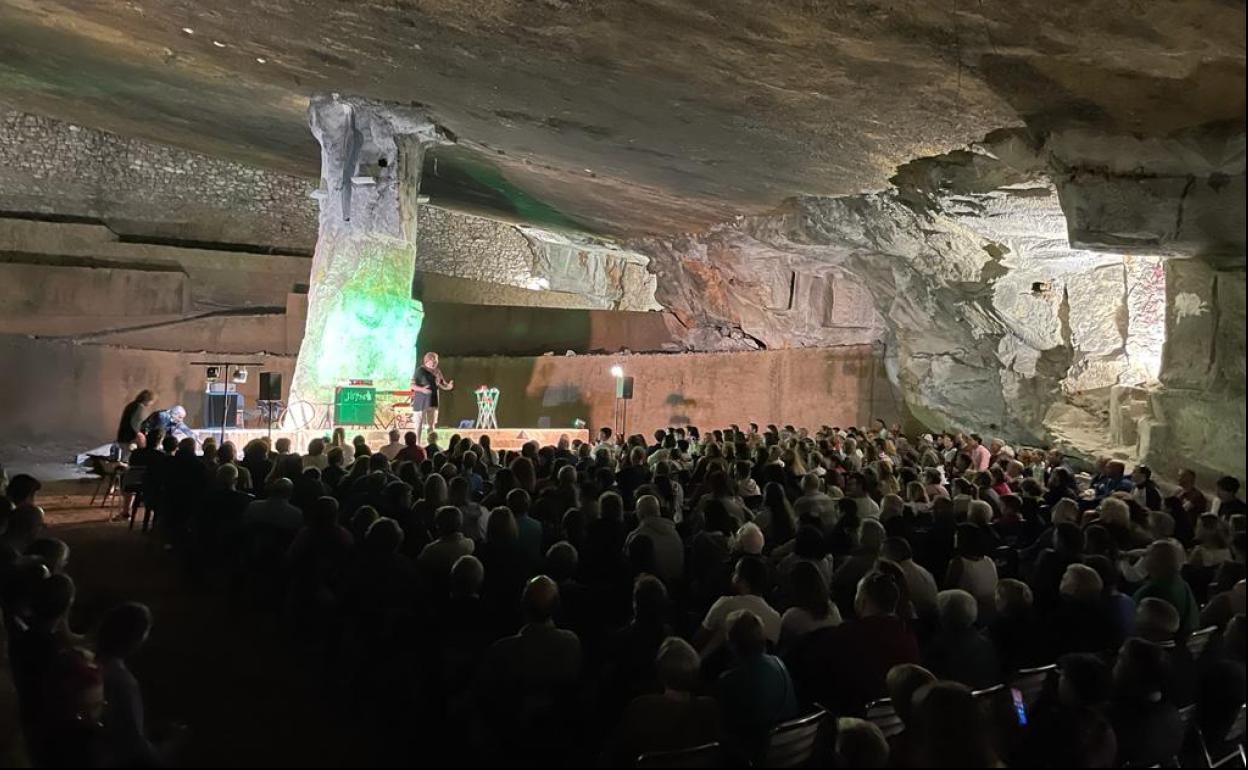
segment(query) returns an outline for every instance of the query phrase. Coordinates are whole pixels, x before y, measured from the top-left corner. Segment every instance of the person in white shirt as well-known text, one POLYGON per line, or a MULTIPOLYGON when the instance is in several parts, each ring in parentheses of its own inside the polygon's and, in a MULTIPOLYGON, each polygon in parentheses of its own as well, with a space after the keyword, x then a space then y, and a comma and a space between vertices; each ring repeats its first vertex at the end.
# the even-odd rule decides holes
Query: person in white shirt
POLYGON ((378 451, 384 455, 388 460, 393 461, 397 455, 405 446, 401 439, 401 435, 400 431, 392 429, 388 434, 389 442, 381 447, 378 451))
POLYGON ((839 625, 843 621, 839 610, 829 597, 828 581, 816 566, 807 562, 801 562, 794 567, 790 579, 793 606, 786 610, 781 617, 781 632, 780 649, 784 651, 789 649, 806 634, 817 629, 839 625))
POLYGON ((767 566, 761 559, 747 556, 739 560, 733 574, 733 585, 736 595, 721 597, 712 604, 694 637, 693 644, 704 657, 718 650, 726 638, 729 616, 739 610, 749 610, 759 617, 762 622, 765 637, 773 646, 779 643, 781 632, 781 615, 768 604, 762 595, 768 589, 767 566))
POLYGON ((905 577, 909 595, 917 615, 921 617, 931 617, 937 613, 937 599, 938 589, 934 577, 927 569, 913 561, 913 553, 910 543, 902 537, 890 537, 884 541, 882 555, 887 559, 897 564, 905 577))
POLYGON ((845 496, 853 500, 857 506, 860 519, 865 519, 869 518, 880 519, 880 506, 866 494, 864 476, 858 472, 847 474, 845 496))

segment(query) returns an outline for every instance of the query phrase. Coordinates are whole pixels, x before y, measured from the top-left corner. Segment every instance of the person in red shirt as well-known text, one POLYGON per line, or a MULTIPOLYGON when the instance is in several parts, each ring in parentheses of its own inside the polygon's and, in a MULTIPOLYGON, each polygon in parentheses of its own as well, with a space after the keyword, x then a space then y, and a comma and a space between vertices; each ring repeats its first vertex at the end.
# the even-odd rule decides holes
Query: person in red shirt
POLYGON ((394 458, 394 462, 396 465, 401 462, 412 462, 418 465, 426 459, 427 455, 423 447, 419 446, 419 437, 415 432, 409 431, 404 436, 404 447, 398 451, 394 458))

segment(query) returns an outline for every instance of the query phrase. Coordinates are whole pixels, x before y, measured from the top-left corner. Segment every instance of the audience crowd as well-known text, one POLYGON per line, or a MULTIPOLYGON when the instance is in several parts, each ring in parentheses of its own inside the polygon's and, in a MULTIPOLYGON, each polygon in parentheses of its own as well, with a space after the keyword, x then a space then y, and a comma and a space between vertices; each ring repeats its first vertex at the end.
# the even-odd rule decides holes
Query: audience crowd
MULTIPOLYGON (((1186 470, 1172 489, 1154 482, 1150 469, 1105 459, 1081 474, 1059 453, 960 434, 907 436, 879 421, 870 428, 676 428, 624 439, 604 429, 594 440, 497 452, 486 437, 392 434, 375 450, 362 437, 317 439, 300 455, 285 438, 242 447, 139 433, 129 457, 125 503, 184 570, 188 590, 222 591, 243 611, 272 613, 330 686, 399 734, 419 734, 422 763, 635 765, 641 756, 714 745, 718 764, 765 762, 776 726, 820 714, 813 764, 862 767, 1153 766, 1186 754, 1198 733, 1213 744, 1227 735, 1245 703, 1245 505, 1235 478, 1219 478, 1210 496, 1186 470)), ((18 474, 0 490, 0 765, 149 766, 171 763, 180 734, 160 735, 145 723, 141 684, 126 665, 147 639, 154 618, 141 603, 118 605, 85 637, 69 625, 75 592, 65 544, 45 534, 37 479, 18 474)))

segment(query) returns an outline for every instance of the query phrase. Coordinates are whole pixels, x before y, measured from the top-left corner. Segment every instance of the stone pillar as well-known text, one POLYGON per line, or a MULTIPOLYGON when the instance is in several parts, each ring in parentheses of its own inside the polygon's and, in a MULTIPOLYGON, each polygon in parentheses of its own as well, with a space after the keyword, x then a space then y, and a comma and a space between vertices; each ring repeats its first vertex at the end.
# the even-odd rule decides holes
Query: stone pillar
POLYGON ((403 389, 409 385, 416 363, 416 341, 424 312, 413 297, 417 200, 424 152, 429 146, 443 141, 435 124, 415 108, 335 95, 314 96, 309 107, 309 126, 321 146, 321 169, 319 231, 311 273, 306 326, 291 387, 286 428, 322 427, 337 382, 354 378, 372 379, 379 389, 403 389))

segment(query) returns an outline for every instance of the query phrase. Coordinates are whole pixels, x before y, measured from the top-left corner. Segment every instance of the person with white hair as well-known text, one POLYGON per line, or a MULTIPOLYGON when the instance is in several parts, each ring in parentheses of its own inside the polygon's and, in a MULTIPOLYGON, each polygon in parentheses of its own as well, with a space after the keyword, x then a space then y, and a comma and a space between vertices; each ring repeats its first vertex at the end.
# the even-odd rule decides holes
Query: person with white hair
POLYGON ((662 693, 641 694, 628 704, 606 750, 607 766, 632 766, 642 754, 673 751, 704 745, 718 740, 720 717, 718 703, 714 698, 695 694, 698 688, 701 660, 695 649, 685 640, 672 636, 663 641, 655 658, 655 668, 662 693))
POLYGON ((191 438, 200 441, 197 433, 184 423, 188 412, 183 405, 175 405, 166 410, 158 410, 150 414, 142 422, 142 433, 151 433, 156 430, 160 430, 166 435, 171 435, 177 438, 191 438))
POLYGON ((960 589, 940 591, 937 597, 937 607, 941 630, 927 647, 924 664, 937 678, 957 681, 974 689, 982 689, 1000 683, 1002 674, 995 646, 974 627, 979 615, 979 602, 971 593, 960 589))
POLYGON ((1112 649, 1120 640, 1103 598, 1103 581, 1096 569, 1081 563, 1072 563, 1067 566, 1060 579, 1058 604, 1048 619, 1046 626, 1049 633, 1050 649, 1053 658, 1070 653, 1101 653, 1112 649))
POLYGON ((653 543, 655 567, 658 577, 670 586, 684 576, 684 547, 682 539, 673 521, 662 516, 660 501, 654 495, 644 495, 637 499, 636 508, 639 524, 627 537, 625 542, 626 546, 639 536, 646 536, 653 543))
POLYGON ((1173 539, 1156 540, 1148 546, 1141 564, 1148 576, 1147 581, 1137 590, 1133 597, 1138 605, 1146 598, 1153 597, 1164 599, 1178 610, 1181 623, 1181 633, 1189 633, 1194 630, 1199 619, 1199 606, 1190 585, 1182 578, 1181 571, 1187 557, 1181 543, 1173 539))

